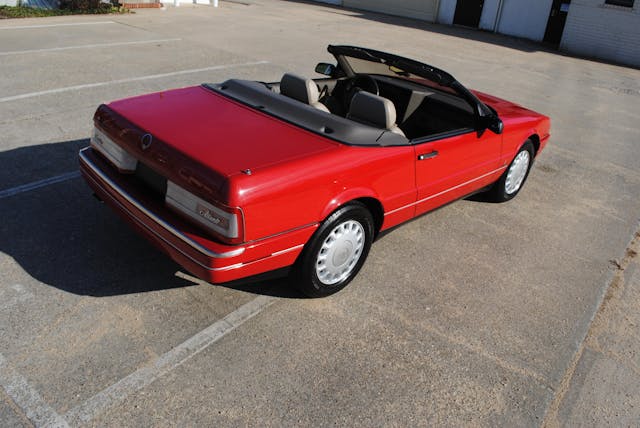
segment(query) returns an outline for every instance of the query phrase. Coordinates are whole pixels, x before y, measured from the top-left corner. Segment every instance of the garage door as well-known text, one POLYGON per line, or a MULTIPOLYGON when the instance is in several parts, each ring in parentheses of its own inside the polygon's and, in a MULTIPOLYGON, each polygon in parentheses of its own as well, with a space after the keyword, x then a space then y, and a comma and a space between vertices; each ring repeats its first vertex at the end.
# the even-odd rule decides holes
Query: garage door
POLYGON ((396 15, 409 17, 434 22, 435 18, 436 0, 343 0, 343 6, 348 7, 379 12, 396 15))

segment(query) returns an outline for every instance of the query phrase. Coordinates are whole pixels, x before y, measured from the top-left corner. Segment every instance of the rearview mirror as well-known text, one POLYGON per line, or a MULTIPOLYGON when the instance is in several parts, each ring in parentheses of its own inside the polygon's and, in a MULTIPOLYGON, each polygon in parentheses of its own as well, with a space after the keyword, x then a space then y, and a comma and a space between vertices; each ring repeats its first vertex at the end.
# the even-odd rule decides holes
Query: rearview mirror
POLYGON ((335 66, 331 64, 327 63, 318 63, 315 68, 315 72, 327 76, 333 76, 335 70, 335 66))
POLYGON ((488 117, 487 116, 487 120, 486 125, 489 130, 496 134, 501 134, 503 131, 504 126, 502 120, 496 115, 492 115, 488 117))

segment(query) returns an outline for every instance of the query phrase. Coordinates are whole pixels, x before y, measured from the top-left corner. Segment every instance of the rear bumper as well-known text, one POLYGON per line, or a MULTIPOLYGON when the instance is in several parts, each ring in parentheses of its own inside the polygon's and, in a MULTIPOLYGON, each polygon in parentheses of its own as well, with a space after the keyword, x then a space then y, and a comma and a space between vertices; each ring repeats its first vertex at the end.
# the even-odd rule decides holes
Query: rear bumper
POLYGON ((253 242, 240 245, 226 245, 212 240, 198 230, 165 208, 163 203, 148 197, 143 190, 132 184, 130 177, 120 174, 90 148, 85 148, 79 152, 81 173, 94 192, 141 234, 188 271, 209 282, 220 283, 248 277, 288 266, 294 263, 306 242, 318 226, 312 225, 253 242))

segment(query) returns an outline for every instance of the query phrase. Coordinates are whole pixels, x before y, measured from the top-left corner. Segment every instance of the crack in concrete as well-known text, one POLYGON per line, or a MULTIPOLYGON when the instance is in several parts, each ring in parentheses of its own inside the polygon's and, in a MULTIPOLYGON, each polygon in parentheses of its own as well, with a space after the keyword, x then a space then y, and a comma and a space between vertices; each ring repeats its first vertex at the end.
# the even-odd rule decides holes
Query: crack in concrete
POLYGON ((558 419, 558 413, 566 395, 570 388, 577 367, 585 350, 588 346, 588 342, 593 335, 597 327, 598 316, 604 312, 612 298, 624 286, 625 276, 625 272, 634 258, 637 257, 640 250, 640 226, 633 235, 631 240, 624 252, 624 257, 620 260, 615 259, 610 261, 611 265, 616 269, 613 273, 612 277, 605 289, 596 310, 593 315, 588 328, 567 368, 552 400, 545 413, 541 426, 545 428, 556 428, 560 426, 558 419))
POLYGON ((4 397, 2 401, 13 411, 13 412, 20 420, 25 426, 35 427, 34 423, 29 419, 24 411, 17 405, 13 399, 4 392, 4 387, 0 391, 0 396, 4 397))
MULTIPOLYGON (((431 323, 427 322, 423 322, 419 324, 426 331, 444 340, 450 344, 461 348, 467 351, 481 356, 507 371, 513 373, 532 379, 551 391, 553 391, 550 381, 543 375, 529 368, 490 352, 480 343, 473 343, 464 337, 447 333, 431 323)), ((408 327, 414 325, 416 321, 415 319, 410 319, 399 313, 394 313, 394 317, 408 327)), ((383 305, 362 301, 363 304, 368 304, 376 307, 380 310, 386 309, 383 305)))

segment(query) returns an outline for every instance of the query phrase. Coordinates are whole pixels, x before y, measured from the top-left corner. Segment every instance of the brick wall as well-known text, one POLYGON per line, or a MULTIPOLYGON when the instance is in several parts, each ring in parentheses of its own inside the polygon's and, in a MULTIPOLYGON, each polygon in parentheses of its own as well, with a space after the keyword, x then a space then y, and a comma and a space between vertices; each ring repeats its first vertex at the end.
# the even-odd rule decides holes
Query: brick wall
POLYGON ((636 0, 633 8, 605 5, 605 0, 572 0, 560 47, 561 50, 590 57, 595 57, 613 61, 631 66, 640 67, 640 0, 636 0))

